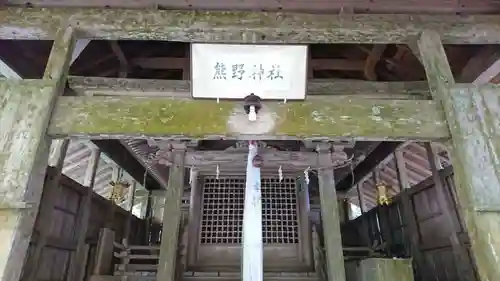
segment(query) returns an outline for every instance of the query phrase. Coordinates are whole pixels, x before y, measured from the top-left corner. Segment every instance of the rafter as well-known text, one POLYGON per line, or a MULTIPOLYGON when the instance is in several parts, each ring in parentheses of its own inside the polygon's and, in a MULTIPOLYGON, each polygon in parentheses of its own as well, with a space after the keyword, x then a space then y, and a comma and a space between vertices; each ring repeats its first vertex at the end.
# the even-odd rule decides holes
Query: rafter
POLYGON ((487 45, 482 48, 471 58, 469 60, 461 72, 460 77, 460 82, 471 82, 478 85, 488 83, 497 76, 500 72, 500 48, 495 45, 487 45))
POLYGON ((112 40, 128 39, 133 40, 162 40, 188 42, 260 43, 376 43, 380 44, 393 43, 406 43, 425 30, 434 30, 440 34, 445 44, 494 44, 500 42, 500 25, 497 16, 481 15, 476 16, 440 15, 412 15, 408 14, 388 15, 351 15, 347 17, 339 15, 286 13, 197 11, 161 10, 103 9, 63 9, 47 8, 43 9, 7 8, 0 11, 0 39, 54 39, 56 29, 64 23, 79 29, 80 38, 112 40))

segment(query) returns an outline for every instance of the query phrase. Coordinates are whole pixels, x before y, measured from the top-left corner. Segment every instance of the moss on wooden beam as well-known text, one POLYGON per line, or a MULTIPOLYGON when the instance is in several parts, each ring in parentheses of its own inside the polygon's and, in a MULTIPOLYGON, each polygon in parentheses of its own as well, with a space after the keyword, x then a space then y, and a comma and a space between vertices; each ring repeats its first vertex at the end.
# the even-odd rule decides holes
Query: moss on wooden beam
MULTIPOLYGON (((157 96, 180 97, 191 98, 191 82, 187 80, 162 80, 140 79, 112 78, 72 76, 68 80, 69 86, 76 92, 81 95, 124 96, 157 96)), ((389 99, 430 99, 430 94, 427 82, 423 81, 409 82, 373 82, 358 80, 313 79, 307 82, 307 95, 329 95, 352 96, 368 98, 389 99)))
POLYGON ((177 99, 168 98, 100 97, 60 97, 56 105, 48 133, 57 137, 74 136, 115 137, 126 136, 179 136, 198 138, 211 136, 240 137, 250 136, 255 137, 273 136, 282 137, 343 137, 374 140, 391 139, 397 140, 414 139, 447 139, 449 134, 441 109, 434 101, 422 100, 382 100, 333 97, 286 103, 265 102, 259 114, 257 122, 250 122, 244 112, 242 103, 225 101, 177 99))
POLYGON ((439 15, 348 15, 350 16, 287 13, 196 11, 113 9, 61 8, 48 8, 42 9, 28 8, 7 8, 0 11, 0 39, 54 39, 56 31, 61 25, 67 23, 78 29, 80 38, 112 40, 124 39, 135 40, 157 40, 193 42, 273 43, 406 43, 425 30, 436 30, 447 44, 489 44, 500 43, 500 23, 497 16, 479 15, 475 16, 439 15))

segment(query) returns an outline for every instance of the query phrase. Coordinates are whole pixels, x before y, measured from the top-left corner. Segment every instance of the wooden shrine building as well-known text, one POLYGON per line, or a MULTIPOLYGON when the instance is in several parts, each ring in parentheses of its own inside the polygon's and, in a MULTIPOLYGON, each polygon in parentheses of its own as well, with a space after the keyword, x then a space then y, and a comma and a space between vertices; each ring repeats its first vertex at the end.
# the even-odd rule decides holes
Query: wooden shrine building
POLYGON ((358 281, 500 281, 500 87, 500 8, 496 1, 409 1, 371 0, 319 1, 125 0, 85 1, 63 0, 3 0, 0 9, 0 281, 110 281, 114 280, 203 281, 358 281))

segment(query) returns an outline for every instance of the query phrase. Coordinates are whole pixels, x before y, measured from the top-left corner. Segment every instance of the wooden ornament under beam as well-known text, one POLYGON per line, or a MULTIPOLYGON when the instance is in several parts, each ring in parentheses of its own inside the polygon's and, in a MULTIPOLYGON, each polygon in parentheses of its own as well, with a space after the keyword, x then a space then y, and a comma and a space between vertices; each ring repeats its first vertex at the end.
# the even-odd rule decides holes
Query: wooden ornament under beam
POLYGON ((218 103, 212 100, 195 100, 163 98, 111 97, 60 97, 56 104, 48 131, 51 137, 73 137, 112 138, 141 137, 162 137, 169 138, 176 137, 195 138, 216 137, 271 139, 292 137, 305 138, 353 138, 359 140, 393 140, 420 139, 425 140, 448 139, 449 132, 440 107, 432 100, 376 100, 372 99, 331 97, 297 102, 280 103, 276 102, 265 102, 255 122, 249 121, 241 102, 222 101, 218 103))
POLYGON ((347 17, 339 15, 315 14, 218 11, 145 10, 129 9, 48 8, 6 8, 0 11, 0 39, 54 40, 57 29, 64 23, 77 28, 79 39, 115 40, 155 40, 189 42, 252 43, 297 43, 301 44, 320 43, 352 43, 356 44, 371 43, 381 44, 394 43, 407 43, 425 30, 434 30, 440 35, 444 44, 500 44, 500 23, 496 15, 479 15, 473 16, 451 15, 412 15, 408 14, 388 15, 378 15, 360 14, 347 17))

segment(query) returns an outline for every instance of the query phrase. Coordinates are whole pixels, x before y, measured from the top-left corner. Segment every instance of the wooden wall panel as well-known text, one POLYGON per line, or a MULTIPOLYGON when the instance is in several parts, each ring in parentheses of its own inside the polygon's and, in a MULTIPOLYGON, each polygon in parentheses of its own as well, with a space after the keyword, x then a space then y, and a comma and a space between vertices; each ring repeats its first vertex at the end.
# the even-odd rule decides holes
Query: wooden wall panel
MULTIPOLYGON (((78 183, 63 175, 61 181, 58 198, 53 211, 53 216, 51 222, 44 222, 37 220, 34 232, 26 261, 24 267, 22 280, 27 281, 27 274, 35 262, 41 262, 37 274, 37 280, 28 280, 31 281, 61 281, 66 280, 71 257, 76 249, 76 241, 75 224, 79 215, 81 216, 80 207, 85 188, 78 183), (32 255, 32 250, 37 243, 39 225, 47 223, 51 223, 50 235, 47 245, 43 248, 41 256, 39 261, 34 261, 32 255)), ((107 223, 108 216, 103 215, 113 209, 110 201, 94 193, 92 202, 90 222, 86 238, 90 245, 90 256, 89 254, 90 269, 94 257, 95 249, 100 228, 104 227, 107 223)), ((114 219, 111 224, 117 235, 117 240, 123 238, 126 224, 128 220, 128 212, 116 206, 114 219)), ((141 220, 133 216, 131 228, 131 234, 140 233, 138 228, 141 224, 141 220)), ((42 205, 44 203, 42 194, 42 205)))
MULTIPOLYGON (((450 240, 450 236, 453 230, 443 212, 442 208, 446 206, 443 202, 439 202, 435 187, 430 177, 407 191, 409 195, 412 215, 416 218, 419 247, 425 259, 425 265, 413 264, 416 271, 416 281, 427 281, 422 279, 426 273, 427 280, 440 281, 460 281, 459 271, 450 240)), ((399 195, 393 199, 393 203, 391 204, 387 215, 390 227, 389 233, 384 233, 383 229, 378 227, 377 220, 381 221, 385 219, 380 207, 375 208, 345 225, 343 229, 343 236, 350 238, 343 240, 345 246, 369 246, 376 245, 376 240, 380 240, 380 236, 385 242, 389 236, 392 243, 391 254, 398 256, 411 256, 409 252, 410 237, 411 233, 408 233, 405 221, 399 211, 402 197, 399 195), (361 244, 362 238, 365 233, 370 233, 371 245, 361 244), (369 225, 372 229, 368 229, 364 226, 369 225)), ((456 202, 453 197, 454 189, 452 176, 453 172, 451 165, 439 172, 447 190, 447 198, 452 201, 454 219, 460 222, 462 229, 458 231, 464 245, 468 248, 468 238, 464 230, 462 221, 456 207, 456 202)), ((469 249, 469 255, 462 258, 475 270, 469 249)))

